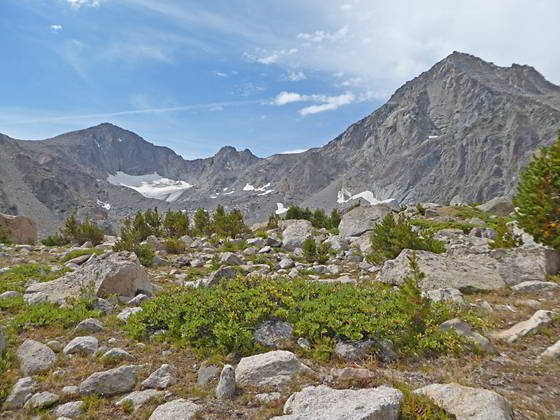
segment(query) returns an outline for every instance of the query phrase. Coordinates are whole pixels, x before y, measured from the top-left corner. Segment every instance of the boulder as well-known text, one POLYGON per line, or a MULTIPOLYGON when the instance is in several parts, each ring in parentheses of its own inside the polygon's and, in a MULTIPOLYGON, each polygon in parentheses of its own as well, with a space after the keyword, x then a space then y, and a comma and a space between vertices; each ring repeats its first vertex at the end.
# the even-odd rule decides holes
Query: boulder
POLYGON ((44 392, 40 392, 35 394, 25 403, 24 408, 27 410, 42 409, 53 405, 58 401, 60 397, 56 394, 51 393, 46 391, 44 392))
POLYGON ((344 215, 339 225, 339 235, 344 238, 357 237, 362 235, 366 232, 372 230, 374 225, 382 220, 386 215, 391 213, 390 207, 383 205, 356 207, 344 215))
POLYGON ((361 359, 367 355, 375 344, 372 340, 363 340, 365 341, 347 342, 338 342, 335 347, 335 354, 339 357, 344 359, 356 361, 361 359))
POLYGON ((70 341, 65 347, 63 351, 64 354, 78 354, 89 355, 93 354, 97 351, 98 347, 98 341, 95 337, 89 336, 83 337, 77 337, 70 341))
POLYGON ((338 251, 344 251, 348 249, 348 240, 338 235, 334 236, 331 236, 324 241, 324 243, 329 244, 333 250, 338 251))
POLYGON ((542 281, 527 281, 514 285, 512 288, 513 291, 524 293, 530 292, 531 293, 545 292, 560 289, 560 284, 552 282, 542 281))
POLYGON ((236 277, 236 272, 233 268, 226 266, 221 266, 220 268, 212 273, 209 278, 205 279, 202 281, 205 287, 211 287, 219 284, 222 279, 231 279, 236 277))
POLYGON ((496 333, 494 336, 498 339, 506 341, 511 344, 520 338, 536 330, 541 326, 549 324, 552 320, 553 311, 539 310, 529 319, 516 324, 507 330, 496 333))
POLYGON ((114 348, 105 352, 101 357, 101 359, 122 360, 132 360, 133 356, 129 353, 123 349, 119 348, 114 348))
POLYGON ((80 331, 85 331, 93 333, 101 331, 104 329, 103 324, 98 320, 94 318, 87 318, 79 323, 75 328, 75 330, 80 331))
POLYGON ((448 330, 450 329, 454 331, 459 335, 477 344, 483 350, 489 352, 495 352, 495 349, 488 339, 475 331, 472 330, 472 327, 465 322, 457 318, 444 322, 439 327, 444 330, 448 330))
POLYGON ((236 390, 235 377, 235 371, 232 365, 225 365, 221 373, 219 382, 215 392, 218 399, 229 399, 233 398, 236 390))
POLYGON ((195 418, 198 412, 202 410, 202 406, 196 404, 183 399, 179 399, 163 404, 157 407, 149 418, 149 420, 189 420, 195 418))
POLYGON ((433 302, 445 302, 450 303, 463 304, 464 300, 462 294, 458 289, 450 288, 443 288, 439 289, 435 289, 426 291, 422 293, 423 296, 429 299, 433 302))
POLYGON ((431 290, 445 288, 452 288, 457 289, 464 293, 479 290, 493 290, 502 288, 507 285, 499 273, 499 262, 485 255, 478 254, 463 256, 444 254, 437 254, 425 251, 415 251, 404 249, 396 259, 386 261, 377 276, 378 280, 389 284, 402 285, 406 276, 410 274, 409 257, 415 252, 419 269, 426 275, 419 283, 421 290, 431 290))
POLYGON ((242 358, 237 366, 235 374, 236 376, 236 383, 241 386, 246 385, 258 387, 265 386, 277 386, 286 383, 296 374, 303 371, 310 371, 310 369, 298 360, 294 354, 288 351, 277 350, 270 352, 242 358))
POLYGON ((275 321, 265 321, 259 325, 253 333, 255 340, 260 344, 271 347, 276 347, 284 343, 293 339, 292 330, 292 325, 287 322, 273 320, 275 321))
POLYGON ((3 408, 7 410, 14 409, 22 408, 26 402, 32 395, 35 388, 37 384, 31 377, 25 377, 18 380, 14 386, 11 392, 5 401, 3 408))
POLYGON ((546 349, 538 358, 539 361, 543 359, 560 359, 560 340, 557 341, 557 342, 546 349))
POLYGON ((285 249, 292 250, 302 246, 305 240, 312 237, 312 225, 310 221, 304 220, 292 220, 283 231, 283 236, 282 245, 285 249))
POLYGON ((32 375, 38 372, 50 369, 56 361, 56 355, 53 350, 44 344, 27 338, 19 347, 15 353, 20 361, 20 370, 23 375, 32 375))
POLYGON ((132 315, 139 312, 141 312, 144 310, 140 307, 129 307, 131 308, 126 308, 121 311, 116 317, 122 321, 127 322, 128 318, 132 315))
POLYGON ((146 379, 142 383, 143 388, 150 388, 165 389, 177 382, 176 381, 172 366, 168 364, 163 364, 146 379))
POLYGON ((131 401, 134 411, 140 408, 150 400, 154 398, 162 398, 166 395, 163 391, 159 391, 151 389, 147 390, 139 391, 134 391, 128 394, 115 403, 116 406, 120 406, 126 403, 126 401, 131 401))
POLYGON ((37 228, 35 223, 31 218, 24 216, 13 216, 0 213, 0 230, 4 229, 7 231, 9 239, 14 242, 20 244, 34 244, 37 240, 37 228))
POLYGON ((477 209, 499 216, 508 216, 514 209, 511 198, 503 197, 497 197, 481 205, 477 206, 477 209))
POLYGON ((521 247, 516 248, 502 249, 493 250, 489 255, 501 264, 498 267, 499 273, 507 284, 511 286, 528 281, 547 281, 547 275, 554 275, 560 272, 560 253, 554 250, 544 247, 533 247, 529 248, 521 247))
POLYGON ((220 255, 220 262, 221 264, 230 265, 239 265, 243 264, 243 261, 235 254, 231 252, 225 252, 221 254, 220 255))
POLYGON ((72 419, 81 415, 85 412, 84 409, 84 401, 73 401, 57 406, 53 411, 53 415, 58 418, 63 417, 72 419))
POLYGON ((203 386, 207 385, 210 381, 216 378, 220 375, 220 371, 218 367, 214 365, 207 365, 203 363, 199 369, 197 375, 197 384, 203 386))
POLYGON ((396 389, 386 386, 353 390, 348 389, 342 390, 333 389, 324 385, 306 387, 302 391, 292 394, 283 407, 285 415, 271 418, 277 420, 337 420, 341 419, 354 420, 399 420, 400 410, 404 398, 402 392, 396 389))
POLYGON ((511 405, 505 398, 493 391, 480 388, 475 388, 463 386, 455 383, 448 384, 434 384, 426 386, 414 391, 417 394, 426 395, 447 411, 456 416, 457 420, 513 420, 513 413, 511 405))
POLYGON ((136 377, 138 366, 132 365, 118 367, 105 371, 94 373, 84 380, 79 386, 79 393, 82 395, 86 395, 94 393, 106 396, 110 396, 127 392, 132 390, 136 383, 136 377))
POLYGON ((126 252, 111 252, 99 257, 93 258, 79 269, 60 278, 49 282, 39 283, 32 285, 26 289, 24 297, 27 302, 31 304, 43 301, 48 301, 53 303, 64 304, 67 298, 76 298, 85 292, 97 297, 104 297, 112 295, 132 297, 139 293, 151 295, 153 288, 148 274, 144 267, 138 262, 137 258, 126 252))

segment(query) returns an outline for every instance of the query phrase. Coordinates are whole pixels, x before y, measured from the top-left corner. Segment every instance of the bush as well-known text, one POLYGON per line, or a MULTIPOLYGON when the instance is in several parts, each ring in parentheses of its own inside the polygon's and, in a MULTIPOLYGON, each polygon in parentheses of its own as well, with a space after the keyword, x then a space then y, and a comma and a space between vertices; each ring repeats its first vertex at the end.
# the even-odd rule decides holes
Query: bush
POLYGON ((142 265, 147 266, 151 266, 155 257, 155 254, 152 248, 149 244, 145 244, 141 245, 137 244, 131 248, 131 252, 134 252, 142 265))
POLYGON ((308 238, 303 242, 302 247, 302 249, 303 257, 310 263, 315 261, 317 257, 317 247, 314 239, 312 238, 308 238))
POLYGON ((189 220, 188 215, 180 211, 174 212, 169 210, 166 214, 164 218, 163 225, 166 235, 173 238, 179 238, 189 233, 189 220))
POLYGON ((48 237, 41 241, 42 245, 54 247, 63 246, 67 245, 70 241, 61 234, 57 233, 58 234, 49 235, 48 237))
POLYGON ((512 248, 522 246, 523 242, 520 236, 513 233, 512 228, 506 225, 505 222, 502 222, 497 225, 495 229, 496 231, 496 238, 489 243, 490 248, 496 249, 499 248, 512 248))
POLYGON ((419 214, 423 216, 425 216, 426 212, 426 210, 422 205, 421 203, 417 203, 416 205, 416 209, 419 214))
POLYGON ((94 246, 95 246, 103 242, 104 236, 104 231, 93 221, 88 217, 85 218, 83 222, 79 222, 76 217, 77 212, 75 210, 65 221, 62 231, 62 235, 66 241, 73 241, 82 244, 90 240, 94 246))
POLYGON ((556 143, 550 146, 541 148, 527 167, 521 173, 516 195, 513 200, 513 204, 517 207, 516 218, 520 226, 534 237, 536 241, 560 251, 560 133, 559 131, 556 143))
POLYGON ((180 254, 184 252, 186 248, 185 244, 182 240, 174 238, 168 238, 164 243, 164 248, 168 253, 173 254, 180 254))
POLYGON ((55 279, 72 270, 66 268, 53 272, 49 266, 36 264, 25 264, 14 267, 4 273, 0 274, 0 293, 7 291, 18 291, 23 292, 25 284, 30 280, 34 280, 38 282, 47 282, 55 279))
POLYGON ((3 227, 0 226, 0 243, 9 244, 13 243, 12 242, 10 235, 10 233, 7 228, 3 227))
POLYGON ((286 213, 286 219, 301 219, 310 221, 315 228, 319 229, 323 228, 330 229, 338 228, 341 220, 341 215, 337 209, 333 209, 330 216, 326 216, 324 209, 317 209, 313 212, 308 208, 303 209, 297 206, 291 206, 286 213))
MULTIPOLYGON (((438 325, 451 317, 462 315, 461 309, 444 304, 435 304, 421 299, 411 283, 408 291, 395 291, 389 286, 379 283, 366 284, 359 288, 346 284, 327 284, 302 280, 243 278, 239 277, 212 288, 183 289, 179 288, 167 291, 144 304, 143 311, 130 317, 125 327, 133 337, 141 338, 161 329, 168 330, 168 336, 195 348, 210 351, 219 350, 223 355, 233 351, 241 355, 251 354, 260 349, 253 338, 253 331, 263 321, 272 319, 283 320, 293 324, 295 336, 306 337, 316 346, 337 340, 388 339, 392 341, 397 352, 403 355, 425 355, 460 351, 469 348, 469 344, 451 332, 439 330, 438 325), (437 310, 431 310, 433 305, 439 305, 437 310), (420 301, 420 308, 413 307, 420 301)), ((325 351, 324 357, 328 357, 329 352, 325 351)))
POLYGON ((443 242, 433 239, 430 234, 426 233, 422 236, 412 230, 412 227, 409 219, 402 216, 395 218, 392 214, 388 214, 381 222, 374 226, 371 238, 372 249, 374 249, 373 260, 379 263, 387 259, 393 259, 397 257, 403 249, 422 250, 437 253, 442 253, 446 251, 443 242))
POLYGON ((278 227, 278 223, 280 219, 280 218, 278 215, 274 214, 270 216, 269 217, 267 227, 269 229, 277 229, 278 227))
POLYGON ((210 217, 207 211, 201 208, 196 210, 194 217, 194 226, 196 234, 202 236, 209 235, 210 229, 210 217))

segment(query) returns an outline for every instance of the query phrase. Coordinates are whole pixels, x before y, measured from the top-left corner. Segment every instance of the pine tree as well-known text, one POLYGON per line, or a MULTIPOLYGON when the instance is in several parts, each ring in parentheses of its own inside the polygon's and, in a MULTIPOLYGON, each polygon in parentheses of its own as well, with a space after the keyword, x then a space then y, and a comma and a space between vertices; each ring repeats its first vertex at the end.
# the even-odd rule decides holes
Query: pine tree
POLYGON ((517 189, 517 194, 512 203, 517 207, 516 218, 520 226, 534 237, 536 241, 560 251, 560 133, 559 131, 556 143, 548 147, 541 148, 521 174, 521 179, 517 189))

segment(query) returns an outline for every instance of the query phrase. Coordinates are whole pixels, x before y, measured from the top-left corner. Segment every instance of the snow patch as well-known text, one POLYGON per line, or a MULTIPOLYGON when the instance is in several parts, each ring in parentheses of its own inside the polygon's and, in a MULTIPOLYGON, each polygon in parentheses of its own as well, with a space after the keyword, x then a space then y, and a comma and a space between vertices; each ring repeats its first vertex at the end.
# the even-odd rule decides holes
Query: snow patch
POLYGON ((108 203, 106 203, 98 199, 97 200, 97 205, 105 209, 105 210, 109 210, 111 209, 111 205, 108 203))
POLYGON ((259 196, 265 196, 275 191, 272 189, 271 190, 267 190, 264 192, 257 195, 259 196))
POLYGON ((432 136, 428 136, 428 139, 436 139, 440 136, 434 135, 430 135, 432 136))
POLYGON ((243 190, 244 191, 254 191, 255 189, 256 188, 252 185, 247 183, 244 187, 243 190))
MULTIPOLYGON (((270 187, 271 183, 270 182, 260 187, 256 187, 253 185, 248 183, 244 186, 243 191, 249 191, 262 192, 266 192, 268 187, 270 187)), ((274 190, 270 190, 271 192, 274 190)))
POLYGON ((286 213, 288 210, 288 208, 284 207, 283 203, 277 203, 277 210, 274 212, 278 215, 280 215, 286 213))
POLYGON ((117 140, 119 143, 123 142, 123 139, 119 137, 117 140))
POLYGON ((106 180, 113 185, 118 185, 133 189, 142 195, 148 198, 152 198, 172 202, 178 199, 181 194, 186 190, 194 186, 184 181, 174 180, 162 177, 156 172, 152 174, 140 175, 130 175, 118 170, 115 175, 110 174, 106 180))
POLYGON ((234 190, 224 193, 224 195, 230 195, 236 192, 234 191, 236 190, 234 190))
POLYGON ((367 190, 357 194, 353 195, 345 189, 341 189, 337 194, 337 203, 343 204, 349 201, 361 198, 367 201, 372 205, 385 204, 395 204, 397 200, 393 199, 380 200, 376 199, 371 191, 367 190))

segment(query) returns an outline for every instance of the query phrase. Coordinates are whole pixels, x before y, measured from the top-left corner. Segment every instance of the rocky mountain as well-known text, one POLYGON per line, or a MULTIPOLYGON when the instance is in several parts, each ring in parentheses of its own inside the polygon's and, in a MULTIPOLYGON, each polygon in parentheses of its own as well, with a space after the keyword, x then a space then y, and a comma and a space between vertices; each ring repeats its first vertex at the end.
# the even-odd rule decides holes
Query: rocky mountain
POLYGON ((0 212, 29 215, 37 219, 40 226, 57 226, 71 208, 80 207, 83 212, 110 221, 138 209, 153 207, 193 210, 198 207, 213 208, 218 204, 241 208, 251 221, 262 220, 272 213, 294 204, 331 209, 361 199, 374 203, 378 200, 394 199, 401 203, 424 201, 437 202, 480 202, 513 192, 519 171, 528 161, 538 146, 552 144, 560 126, 560 88, 550 83, 532 67, 514 64, 510 67, 499 67, 471 55, 455 52, 397 90, 386 104, 352 126, 325 146, 294 155, 275 155, 264 159, 254 156, 249 150, 239 151, 231 147, 223 147, 214 157, 187 161, 167 148, 153 145, 131 132, 107 123, 42 141, 19 141, 0 135, 0 212))

